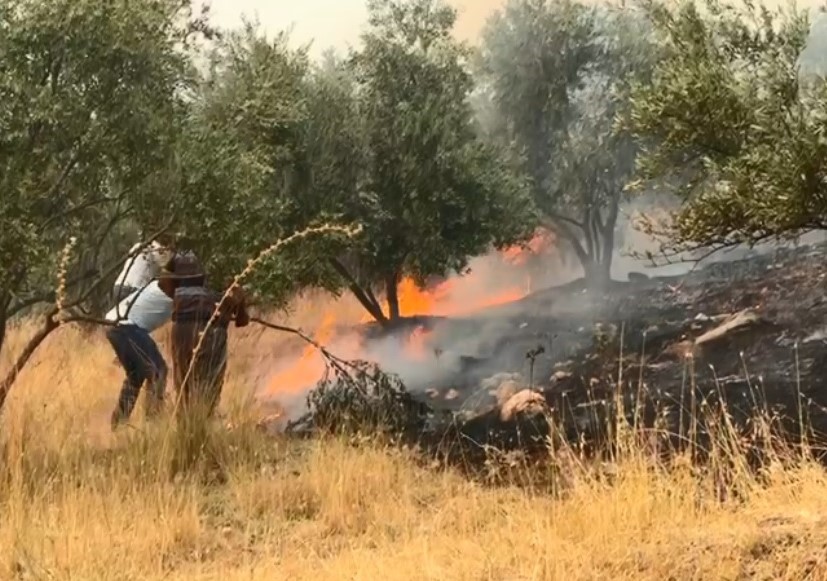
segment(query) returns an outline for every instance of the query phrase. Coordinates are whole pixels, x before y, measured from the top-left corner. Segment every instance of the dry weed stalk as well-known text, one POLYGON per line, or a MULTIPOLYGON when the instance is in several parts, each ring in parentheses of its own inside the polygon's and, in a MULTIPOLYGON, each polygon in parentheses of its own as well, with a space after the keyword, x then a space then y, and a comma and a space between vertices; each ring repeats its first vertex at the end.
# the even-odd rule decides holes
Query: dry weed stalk
MULTIPOLYGON (((315 227, 310 227, 294 233, 287 237, 279 239, 261 252, 254 258, 249 260, 244 270, 235 276, 232 282, 223 294, 221 299, 216 305, 212 315, 199 335, 186 372, 181 383, 182 387, 189 380, 197 357, 202 347, 204 338, 217 318, 222 306, 229 297, 240 285, 242 280, 249 276, 262 261, 271 256, 282 248, 292 243, 306 238, 312 235, 320 234, 339 233, 350 239, 358 235, 362 230, 361 225, 355 225, 346 226, 328 223, 315 227)), ((177 414, 180 404, 182 394, 178 392, 173 413, 177 414)))
POLYGON ((62 324, 64 317, 63 315, 67 301, 67 277, 68 267, 73 250, 77 243, 77 238, 72 236, 62 250, 57 274, 58 282, 55 295, 56 299, 55 304, 57 312, 55 313, 54 317, 58 324, 62 324))

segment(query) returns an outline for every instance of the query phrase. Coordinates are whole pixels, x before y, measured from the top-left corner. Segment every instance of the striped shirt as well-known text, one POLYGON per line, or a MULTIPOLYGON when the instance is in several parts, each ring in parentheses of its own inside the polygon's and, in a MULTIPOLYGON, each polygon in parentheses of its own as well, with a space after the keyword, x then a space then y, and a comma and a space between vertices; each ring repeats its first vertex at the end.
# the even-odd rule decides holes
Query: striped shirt
MULTIPOLYGON (((178 286, 175 290, 173 305, 172 320, 177 323, 191 322, 196 323, 206 323, 213 315, 223 297, 223 293, 217 292, 203 286, 178 286)), ((231 295, 224 299, 215 324, 221 327, 227 327, 234 317, 238 317, 239 321, 246 318, 243 299, 239 300, 231 295)))

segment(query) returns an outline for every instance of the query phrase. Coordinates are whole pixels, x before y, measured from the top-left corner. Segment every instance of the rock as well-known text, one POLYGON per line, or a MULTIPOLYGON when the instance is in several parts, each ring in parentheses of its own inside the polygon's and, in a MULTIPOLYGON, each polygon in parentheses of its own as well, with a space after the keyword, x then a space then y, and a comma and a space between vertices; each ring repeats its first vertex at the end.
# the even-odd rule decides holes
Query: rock
POLYGON ((505 382, 510 381, 520 382, 522 378, 519 373, 510 373, 505 372, 501 373, 498 373, 485 379, 480 382, 480 389, 490 392, 498 390, 501 385, 505 382))
POLYGON ((627 276, 630 283, 631 282, 644 282, 650 280, 649 276, 643 273, 637 272, 629 272, 627 276))
POLYGON ((720 325, 704 333, 695 339, 695 345, 704 345, 721 339, 733 333, 755 325, 762 322, 761 318, 753 311, 748 308, 729 317, 720 325))
POLYGON ((509 400, 521 390, 520 385, 512 379, 509 379, 500 384, 493 394, 497 400, 497 405, 501 407, 506 404, 509 400))
POLYGON ((564 381, 573 377, 573 374, 570 372, 562 370, 558 370, 551 376, 550 381, 552 386, 564 381))
POLYGON ((430 388, 425 391, 426 396, 431 399, 438 397, 439 393, 438 389, 430 388))
POLYGON ((545 399, 542 394, 529 389, 525 389, 515 394, 502 405, 500 409, 500 420, 506 422, 514 420, 518 414, 527 413, 533 415, 542 413, 546 408, 546 404, 545 399))
POLYGON ((447 393, 445 394, 444 399, 448 401, 454 400, 460 397, 460 394, 457 390, 452 388, 453 389, 449 389, 447 393))

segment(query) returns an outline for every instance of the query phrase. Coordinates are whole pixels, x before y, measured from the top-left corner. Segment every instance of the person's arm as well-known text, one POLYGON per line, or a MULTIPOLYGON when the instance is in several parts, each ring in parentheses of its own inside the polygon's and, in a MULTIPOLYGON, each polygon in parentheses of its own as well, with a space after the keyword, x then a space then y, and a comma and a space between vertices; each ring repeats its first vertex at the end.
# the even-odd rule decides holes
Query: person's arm
POLYGON ((236 287, 233 291, 232 296, 234 302, 235 326, 238 327, 244 327, 248 325, 250 321, 249 313, 247 312, 246 303, 246 296, 244 292, 240 287, 236 287))

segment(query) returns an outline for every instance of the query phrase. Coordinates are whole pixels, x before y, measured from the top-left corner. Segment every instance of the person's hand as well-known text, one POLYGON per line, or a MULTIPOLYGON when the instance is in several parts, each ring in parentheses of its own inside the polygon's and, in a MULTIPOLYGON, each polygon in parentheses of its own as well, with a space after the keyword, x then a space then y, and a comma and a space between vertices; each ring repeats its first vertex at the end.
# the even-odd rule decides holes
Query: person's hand
POLYGON ((228 297, 238 304, 245 304, 247 297, 245 292, 242 287, 238 286, 233 286, 228 297))

